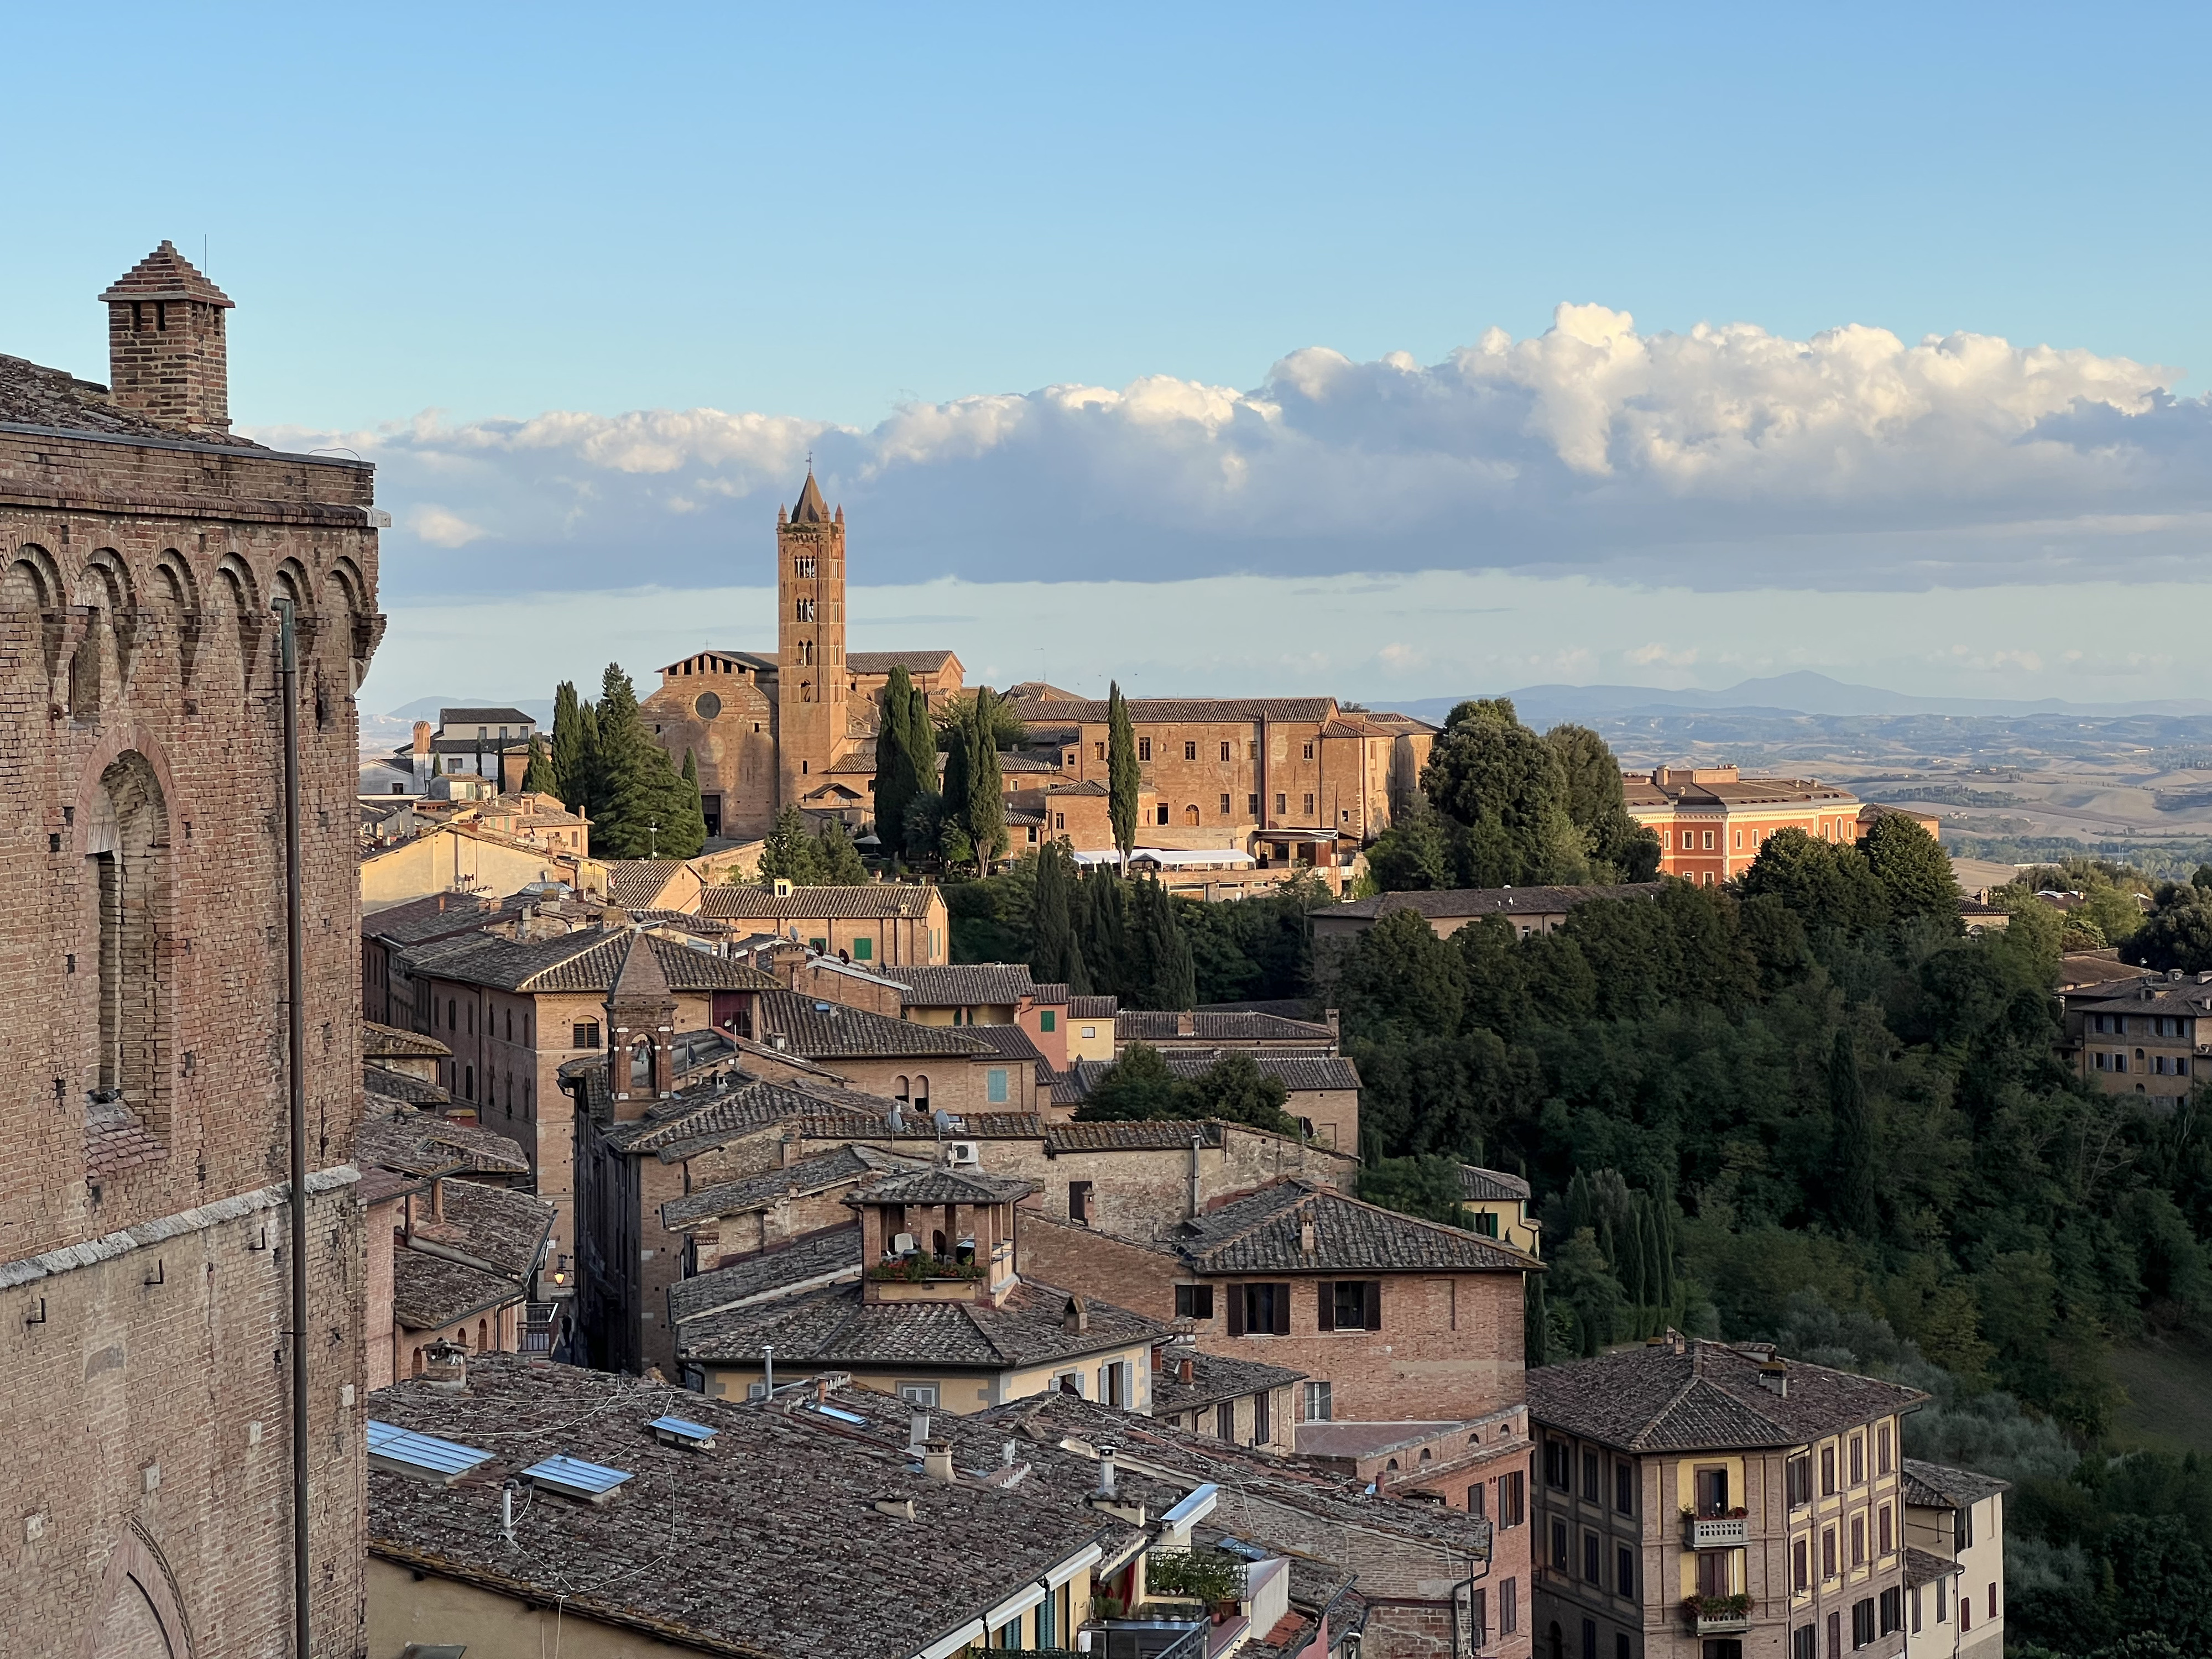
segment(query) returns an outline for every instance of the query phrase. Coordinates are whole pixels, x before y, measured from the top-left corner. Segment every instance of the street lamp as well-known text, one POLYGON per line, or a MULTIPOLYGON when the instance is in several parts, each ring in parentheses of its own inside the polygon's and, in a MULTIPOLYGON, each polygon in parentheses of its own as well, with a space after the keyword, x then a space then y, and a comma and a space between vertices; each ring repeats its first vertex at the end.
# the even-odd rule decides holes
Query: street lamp
POLYGON ((649 838, 649 860, 657 858, 657 839, 658 823, 654 822, 648 824, 649 838))

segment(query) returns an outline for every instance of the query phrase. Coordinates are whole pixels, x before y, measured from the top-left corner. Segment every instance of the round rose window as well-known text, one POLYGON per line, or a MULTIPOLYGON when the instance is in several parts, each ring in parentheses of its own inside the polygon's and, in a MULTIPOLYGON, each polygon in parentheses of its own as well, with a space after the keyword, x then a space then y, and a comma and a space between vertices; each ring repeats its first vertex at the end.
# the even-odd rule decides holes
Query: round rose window
POLYGON ((722 704, 718 694, 709 691, 702 694, 695 702, 695 712, 702 720, 712 720, 721 713, 722 704))

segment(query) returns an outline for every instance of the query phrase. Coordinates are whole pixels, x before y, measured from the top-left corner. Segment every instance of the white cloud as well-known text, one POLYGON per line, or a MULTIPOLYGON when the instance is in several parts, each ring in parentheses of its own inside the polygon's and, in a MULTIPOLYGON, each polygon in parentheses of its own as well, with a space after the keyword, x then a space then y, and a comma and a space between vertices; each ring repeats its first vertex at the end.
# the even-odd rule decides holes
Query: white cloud
POLYGON ((1520 340, 1495 329, 1426 368, 1401 352, 1364 363, 1319 346, 1291 352, 1249 392, 1153 374, 1117 389, 1075 385, 906 404, 865 431, 789 416, 702 409, 452 422, 433 413, 368 433, 260 432, 287 448, 343 441, 380 464, 381 495, 411 532, 390 538, 386 580, 401 592, 601 587, 613 576, 684 586, 766 574, 775 502, 793 497, 808 453, 852 520, 855 579, 947 574, 978 580, 1122 577, 1150 581, 1242 570, 1301 574, 1447 568, 1574 571, 1719 589, 1780 586, 1841 590, 2193 574, 2212 526, 2212 404, 2169 396, 2173 369, 1964 332, 1909 343, 1879 328, 1849 325, 1795 341, 1740 322, 1646 336, 1625 311, 1563 304, 1546 332, 1520 340), (468 559, 426 556, 483 540, 468 559))
POLYGON ((489 532, 436 503, 420 502, 407 510, 404 521, 409 531, 422 540, 439 548, 454 549, 483 538, 489 532))
POLYGON ((1624 653, 1623 660, 1631 665, 1641 667, 1660 665, 1674 667, 1686 667, 1696 664, 1701 653, 1694 647, 1679 650, 1670 648, 1662 643, 1652 642, 1629 650, 1624 653))

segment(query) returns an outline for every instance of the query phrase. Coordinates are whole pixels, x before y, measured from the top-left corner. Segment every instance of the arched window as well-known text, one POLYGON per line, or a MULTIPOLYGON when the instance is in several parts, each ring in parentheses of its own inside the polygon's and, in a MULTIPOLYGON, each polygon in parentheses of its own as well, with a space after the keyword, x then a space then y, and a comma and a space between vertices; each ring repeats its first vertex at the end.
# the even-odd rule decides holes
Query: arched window
POLYGON ((423 1376, 425 1370, 425 1360, 422 1348, 418 1346, 412 1352, 411 1375, 415 1377, 418 1378, 423 1376))
POLYGON ((811 704, 813 701, 813 688, 811 682, 802 682, 800 687, 800 702, 811 704))
POLYGON ((925 1074, 917 1074, 914 1080, 914 1103, 920 1109, 927 1112, 929 1106, 929 1081, 925 1074))
POLYGON ((477 1346, 479 1352, 489 1352, 489 1328, 487 1321, 479 1319, 477 1334, 477 1346))
POLYGON ((1200 823, 1200 811, 1196 804, 1186 805, 1184 811, 1184 824, 1188 827, 1198 827, 1200 823))
POLYGON ((97 942, 95 1016, 82 1028, 96 1033, 97 1049, 91 1077, 100 1105, 125 1108, 141 1127, 164 1133, 167 1128, 168 1069, 162 1060, 169 1032, 156 962, 160 937, 167 929, 170 879, 167 812, 158 778, 143 754, 128 750, 103 771, 87 823, 85 885, 97 942))
POLYGON ((905 1074, 900 1074, 895 1079, 894 1097, 898 1102, 910 1103, 909 1079, 905 1074))
POLYGON ((465 1081, 464 1089, 465 1098, 473 1102, 475 1098, 473 1083, 473 1066, 471 1063, 464 1068, 465 1081))
POLYGON ((633 1090, 651 1088, 653 1081, 652 1045, 649 1039, 636 1043, 630 1051, 629 1074, 629 1087, 633 1090))

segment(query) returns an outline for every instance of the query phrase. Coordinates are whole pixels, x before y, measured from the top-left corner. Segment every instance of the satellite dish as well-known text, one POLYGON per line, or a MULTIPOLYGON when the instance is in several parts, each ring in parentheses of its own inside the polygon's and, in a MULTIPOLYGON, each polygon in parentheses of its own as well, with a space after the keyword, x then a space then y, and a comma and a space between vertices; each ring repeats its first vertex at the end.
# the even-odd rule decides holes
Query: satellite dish
POLYGON ((888 1115, 888 1127, 894 1133, 902 1133, 906 1127, 903 1113, 900 1103, 894 1103, 888 1115))
POLYGON ((954 1127, 954 1121, 949 1113, 943 1108, 936 1108, 932 1114, 932 1120, 937 1130, 946 1133, 951 1132, 954 1127))

